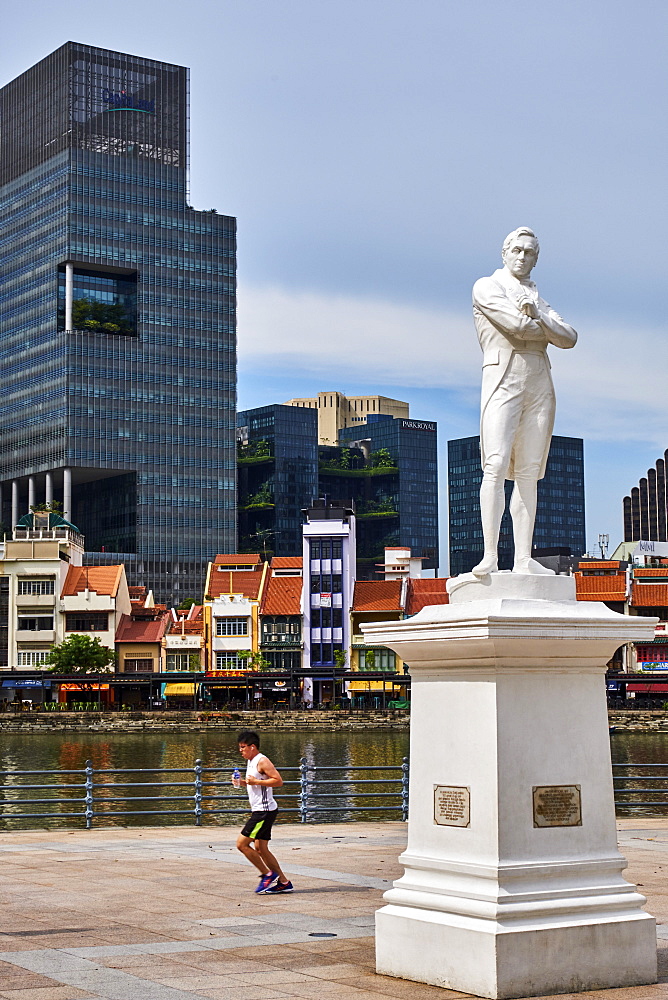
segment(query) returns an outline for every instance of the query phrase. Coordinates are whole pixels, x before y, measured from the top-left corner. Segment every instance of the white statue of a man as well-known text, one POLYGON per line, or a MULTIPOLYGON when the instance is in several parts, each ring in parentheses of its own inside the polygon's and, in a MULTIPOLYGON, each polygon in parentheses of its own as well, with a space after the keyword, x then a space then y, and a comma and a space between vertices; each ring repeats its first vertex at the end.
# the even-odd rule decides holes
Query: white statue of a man
POLYGON ((537 501, 537 482, 545 473, 555 414, 555 397, 547 351, 548 343, 564 349, 574 347, 578 334, 539 295, 535 284, 529 277, 539 255, 539 242, 531 229, 522 227, 509 234, 502 247, 503 267, 476 282, 473 289, 473 314, 483 355, 481 406, 481 455, 483 474, 480 499, 484 544, 483 560, 471 571, 477 578, 484 577, 498 569, 498 537, 505 504, 504 481, 511 478, 515 482, 510 505, 515 549, 513 573, 551 573, 530 557, 537 501))

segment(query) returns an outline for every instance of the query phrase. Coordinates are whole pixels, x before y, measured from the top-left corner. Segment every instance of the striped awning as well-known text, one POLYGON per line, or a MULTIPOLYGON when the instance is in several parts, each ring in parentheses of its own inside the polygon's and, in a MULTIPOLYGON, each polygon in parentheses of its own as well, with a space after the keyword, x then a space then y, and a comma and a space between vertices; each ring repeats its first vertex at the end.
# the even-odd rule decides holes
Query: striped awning
POLYGON ((164 686, 164 696, 193 696, 195 692, 195 684, 192 682, 181 682, 179 683, 166 683, 164 686))

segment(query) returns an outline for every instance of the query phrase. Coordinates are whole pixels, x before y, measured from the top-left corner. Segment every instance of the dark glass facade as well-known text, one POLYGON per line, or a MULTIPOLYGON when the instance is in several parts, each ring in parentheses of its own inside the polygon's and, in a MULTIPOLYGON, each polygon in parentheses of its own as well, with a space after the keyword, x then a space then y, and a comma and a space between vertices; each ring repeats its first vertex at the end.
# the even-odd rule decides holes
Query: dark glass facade
POLYGON ((162 601, 201 595, 206 564, 213 554, 235 548, 236 523, 235 456, 235 220, 212 211, 194 211, 188 203, 188 70, 182 67, 69 42, 0 90, 0 228, 4 266, 0 280, 0 477, 5 525, 27 510, 29 485, 36 502, 44 501, 50 488, 55 501, 68 502, 67 480, 71 478, 71 517, 86 537, 89 562, 126 561, 129 583, 153 588, 162 601), (67 331, 65 303, 68 268, 72 276, 72 324, 67 331))
POLYGON ((237 416, 238 459, 238 503, 239 531, 238 552, 265 552, 281 556, 299 555, 302 548, 303 510, 311 505, 318 492, 318 426, 316 410, 282 405, 270 405, 240 412, 237 416))
POLYGON ((438 569, 438 521, 437 426, 435 422, 380 415, 340 433, 339 444, 346 446, 359 441, 368 458, 367 464, 363 469, 336 470, 327 458, 320 464, 320 490, 340 499, 354 500, 356 505, 358 578, 378 579, 376 563, 384 561, 384 546, 409 546, 414 556, 424 557, 423 569, 438 569), (378 465, 378 452, 386 452, 392 463, 388 466, 378 465))
MULTIPOLYGON (((533 543, 536 550, 563 549, 578 557, 586 551, 585 522, 583 440, 553 435, 545 476, 538 484, 538 501, 533 543)), ((450 576, 469 572, 483 555, 483 539, 480 515, 479 492, 482 479, 479 436, 448 441, 448 480, 450 576)), ((499 569, 512 569, 513 559, 512 524, 507 506, 514 483, 506 481, 506 510, 503 516, 499 540, 499 569)))

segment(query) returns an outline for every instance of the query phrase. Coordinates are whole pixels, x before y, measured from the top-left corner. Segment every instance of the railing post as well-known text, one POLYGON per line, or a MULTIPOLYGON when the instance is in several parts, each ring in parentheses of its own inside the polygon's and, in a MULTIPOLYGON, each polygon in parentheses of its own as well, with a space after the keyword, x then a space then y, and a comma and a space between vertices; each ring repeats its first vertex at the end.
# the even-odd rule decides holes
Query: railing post
POLYGON ((408 821, 409 799, 409 757, 404 757, 402 761, 402 779, 401 796, 402 818, 403 821, 408 821))
POLYGON ((86 760, 85 765, 85 813, 86 829, 91 829, 94 814, 93 807, 93 769, 91 760, 86 760))
POLYGON ((194 786, 194 808, 195 822, 197 826, 201 826, 202 810, 202 772, 201 759, 196 759, 194 770, 195 775, 194 786))
POLYGON ((308 797, 308 766, 306 758, 302 757, 300 760, 300 820, 303 824, 307 822, 308 797))

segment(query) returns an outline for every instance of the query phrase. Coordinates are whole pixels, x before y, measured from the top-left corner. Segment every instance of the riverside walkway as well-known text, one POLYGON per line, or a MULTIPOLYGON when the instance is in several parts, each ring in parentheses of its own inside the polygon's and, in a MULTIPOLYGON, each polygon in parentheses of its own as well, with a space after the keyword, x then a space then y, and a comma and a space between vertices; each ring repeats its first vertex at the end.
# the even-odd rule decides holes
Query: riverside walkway
MULTIPOLYGON (((373 912, 382 904, 382 893, 402 871, 396 859, 405 845, 406 827, 403 823, 354 823, 311 826, 284 824, 274 828, 276 853, 298 891, 282 896, 254 895, 255 872, 234 849, 235 828, 111 828, 89 831, 27 831, 0 834, 0 997, 18 1000, 196 1000, 280 1000, 284 998, 318 998, 324 1000, 378 1000, 382 997, 439 1000, 463 994, 374 974, 373 912)), ((615 1000, 657 1000, 668 996, 668 819, 627 819, 619 822, 620 848, 629 861, 628 878, 638 883, 658 921, 659 985, 602 991, 578 996, 615 1000)))

